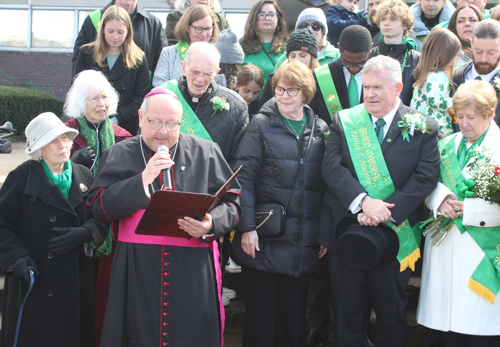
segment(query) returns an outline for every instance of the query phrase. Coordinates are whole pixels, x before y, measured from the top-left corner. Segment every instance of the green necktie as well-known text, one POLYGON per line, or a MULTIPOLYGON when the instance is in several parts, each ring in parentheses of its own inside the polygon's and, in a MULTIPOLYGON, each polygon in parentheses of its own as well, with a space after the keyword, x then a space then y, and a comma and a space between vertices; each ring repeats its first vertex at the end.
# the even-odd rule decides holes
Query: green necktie
POLYGON ((351 74, 350 80, 348 86, 348 91, 350 107, 351 108, 358 105, 359 102, 358 87, 357 83, 355 79, 355 75, 351 74))
POLYGON ((384 132, 383 128, 386 123, 384 119, 378 119, 376 122, 376 126, 375 130, 379 144, 382 144, 384 137, 384 132))
POLYGON ((482 81, 482 80, 481 76, 477 76, 475 79, 475 80, 479 80, 482 81))

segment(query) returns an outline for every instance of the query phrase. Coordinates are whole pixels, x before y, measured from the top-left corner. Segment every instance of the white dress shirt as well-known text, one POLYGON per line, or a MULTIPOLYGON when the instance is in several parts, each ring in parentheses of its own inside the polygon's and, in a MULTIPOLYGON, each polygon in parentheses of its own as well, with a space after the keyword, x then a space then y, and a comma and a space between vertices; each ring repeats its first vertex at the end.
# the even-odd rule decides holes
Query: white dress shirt
POLYGON ((472 64, 472 68, 469 71, 465 76, 464 80, 467 82, 471 80, 474 80, 477 76, 481 77, 483 81, 490 82, 493 77, 497 74, 500 69, 500 65, 487 75, 480 75, 476 70, 474 64, 472 64))

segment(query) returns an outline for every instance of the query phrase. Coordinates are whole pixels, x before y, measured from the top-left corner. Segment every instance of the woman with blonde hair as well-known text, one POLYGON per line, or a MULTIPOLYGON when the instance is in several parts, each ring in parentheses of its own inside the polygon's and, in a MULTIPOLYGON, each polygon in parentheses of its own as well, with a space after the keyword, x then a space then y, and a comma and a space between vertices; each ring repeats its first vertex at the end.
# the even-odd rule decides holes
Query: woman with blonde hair
POLYGON ((117 113, 112 119, 114 123, 121 126, 133 135, 137 134, 138 126, 138 118, 137 113, 144 97, 151 88, 147 61, 143 51, 133 42, 133 29, 129 14, 121 7, 113 5, 104 12, 98 32, 96 40, 81 47, 73 73, 73 78, 82 71, 91 69, 103 72, 120 96, 117 113))
POLYGON ((254 4, 249 13, 243 37, 239 40, 245 54, 245 59, 243 65, 251 63, 260 67, 263 71, 266 84, 269 73, 273 72, 278 61, 286 49, 286 42, 288 38, 287 30, 283 14, 277 3, 273 0, 259 0, 254 4))
MULTIPOLYGON (((168 81, 181 78, 183 74, 181 63, 185 59, 186 53, 190 45, 195 42, 208 42, 213 44, 217 41, 219 34, 219 30, 215 24, 215 17, 213 13, 207 6, 200 5, 196 5, 190 7, 180 19, 175 28, 175 35, 179 42, 173 46, 163 48, 153 78, 153 87, 157 87, 168 81)), ((217 75, 214 81, 218 84, 223 86, 227 85, 224 75, 217 75)))
POLYGON ((451 31, 441 28, 435 28, 427 37, 423 45, 421 59, 414 71, 414 75, 415 79, 413 95, 410 105, 410 107, 430 116, 438 122, 439 128, 438 138, 442 138, 453 133, 453 121, 448 112, 452 104, 451 94, 453 83, 452 81, 453 71, 456 64, 460 47, 460 43, 458 39, 451 31))
POLYGON ((190 7, 198 5, 202 5, 207 7, 214 15, 214 23, 217 23, 218 31, 221 32, 229 28, 229 23, 225 17, 220 13, 221 9, 220 5, 218 0, 176 0, 174 4, 175 10, 169 13, 167 17, 167 22, 166 26, 165 33, 167 37, 169 45, 176 45, 179 41, 175 34, 175 29, 178 23, 182 17, 190 7))
POLYGON ((425 239, 420 297, 417 312, 417 323, 440 332, 446 347, 493 347, 500 336, 500 303, 498 295, 500 279, 500 273, 498 269, 498 257, 500 246, 500 205, 487 201, 486 197, 473 197, 470 182, 483 163, 492 165, 492 169, 500 164, 500 129, 494 121, 497 99, 495 90, 488 82, 472 80, 460 85, 453 98, 452 109, 456 115, 460 131, 440 141, 441 167, 439 183, 425 202, 435 218, 439 217, 450 221, 448 232, 437 232, 441 239, 440 243, 433 242, 436 235, 428 234, 425 239))

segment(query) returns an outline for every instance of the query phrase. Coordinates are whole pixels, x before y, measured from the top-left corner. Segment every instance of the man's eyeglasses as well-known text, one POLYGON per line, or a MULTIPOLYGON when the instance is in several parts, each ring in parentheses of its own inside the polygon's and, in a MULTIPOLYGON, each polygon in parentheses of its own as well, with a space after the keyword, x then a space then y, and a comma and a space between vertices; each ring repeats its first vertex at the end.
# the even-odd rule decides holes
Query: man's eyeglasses
POLYGON ((360 64, 347 64, 341 63, 342 67, 345 67, 347 69, 354 67, 359 67, 357 68, 363 69, 363 68, 366 63, 365 61, 364 63, 360 64))
POLYGON ((148 122, 148 124, 151 129, 158 130, 162 128, 163 126, 164 125, 168 132, 169 131, 174 131, 178 129, 180 125, 180 123, 164 123, 159 121, 151 120, 148 119, 147 116, 144 116, 148 122))
POLYGON ((189 73, 191 77, 196 78, 200 76, 201 75, 203 75, 204 80, 209 81, 210 81, 214 78, 215 74, 214 73, 202 72, 198 70, 193 70, 189 69, 189 73))
POLYGON ((318 22, 313 22, 312 24, 304 22, 298 26, 298 29, 305 29, 310 27, 313 30, 317 32, 321 31, 322 27, 321 24, 317 23, 318 22))
POLYGON ((213 26, 209 27, 204 27, 189 25, 194 29, 195 33, 200 34, 204 31, 208 34, 212 33, 212 32, 214 28, 213 26))
POLYGON ((298 92, 302 89, 300 88, 288 88, 286 89, 282 87, 278 86, 276 86, 275 88, 274 86, 274 91, 275 95, 282 96, 286 92, 290 97, 294 97, 298 95, 298 92))
POLYGON ((259 13, 258 15, 258 19, 262 21, 267 19, 271 20, 275 20, 277 17, 277 13, 273 12, 269 12, 271 13, 259 13))
POLYGON ((110 97, 106 95, 102 95, 100 96, 96 96, 87 99, 90 103, 95 105, 96 104, 100 101, 98 100, 102 100, 104 104, 108 104, 110 97))

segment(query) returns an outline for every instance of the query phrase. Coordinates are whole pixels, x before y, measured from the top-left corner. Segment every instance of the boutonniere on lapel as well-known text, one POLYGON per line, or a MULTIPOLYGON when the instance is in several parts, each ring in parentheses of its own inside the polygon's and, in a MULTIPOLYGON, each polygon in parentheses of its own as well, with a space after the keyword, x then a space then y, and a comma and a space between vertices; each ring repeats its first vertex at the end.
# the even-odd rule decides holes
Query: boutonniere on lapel
POLYGON ((231 109, 230 108, 230 106, 225 97, 214 97, 210 100, 212 103, 213 109, 214 111, 210 118, 217 112, 220 112, 231 109))
POLYGON ((324 139, 325 144, 326 146, 330 133, 330 131, 325 132, 321 131, 322 134, 324 139))
POLYGON ((430 126, 427 126, 425 117, 418 114, 408 113, 403 116, 401 121, 398 122, 398 125, 401 129, 401 134, 404 140, 410 142, 409 136, 413 136, 415 131, 418 131, 422 133, 429 133, 430 126))
POLYGON ((491 154, 489 150, 486 146, 482 145, 473 149, 468 153, 467 157, 470 158, 466 167, 468 170, 469 174, 474 175, 479 167, 490 164, 491 160, 491 154))
POLYGON ((500 93, 500 79, 499 77, 495 77, 493 81, 494 87, 498 93, 499 91, 500 93))

